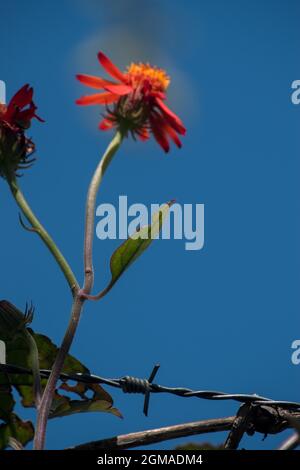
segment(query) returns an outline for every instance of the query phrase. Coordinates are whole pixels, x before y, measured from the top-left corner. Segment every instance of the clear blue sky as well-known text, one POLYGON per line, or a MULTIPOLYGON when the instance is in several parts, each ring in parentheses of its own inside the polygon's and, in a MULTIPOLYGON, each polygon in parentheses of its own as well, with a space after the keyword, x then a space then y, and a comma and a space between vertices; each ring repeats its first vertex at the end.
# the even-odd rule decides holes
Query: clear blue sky
MULTIPOLYGON (((188 130, 182 151, 174 149, 166 157, 156 143, 138 144, 127 141, 110 168, 97 201, 116 203, 120 194, 127 194, 130 202, 163 202, 174 198, 181 203, 205 203, 205 248, 200 251, 184 251, 184 241, 158 241, 130 269, 101 303, 87 304, 72 351, 94 372, 106 376, 147 376, 155 362, 162 363, 157 382, 169 385, 259 394, 277 399, 299 401, 299 368, 291 363, 291 342, 299 337, 299 213, 299 139, 300 107, 290 104, 291 82, 299 78, 300 4, 297 0, 218 0, 160 1, 116 0, 112 2, 89 0, 29 1, 13 0, 2 7, 0 36, 1 52, 0 78, 6 81, 8 97, 26 82, 33 84, 40 115, 46 120, 45 124, 35 123, 30 132, 36 143, 38 160, 21 180, 24 192, 81 279, 84 204, 87 185, 99 157, 109 141, 110 135, 97 131, 99 109, 77 107, 74 102, 84 89, 74 78, 77 72, 100 74, 95 54, 101 49, 123 68, 133 60, 149 61, 168 70, 172 76, 169 105, 183 118, 188 130)), ((1 296, 22 307, 31 299, 36 307, 33 329, 48 334, 57 344, 61 339, 69 317, 70 297, 65 281, 39 240, 20 228, 16 209, 4 182, 0 181, 1 203, 1 296)), ((152 396, 149 419, 142 415, 142 396, 128 396, 111 389, 116 405, 123 413, 124 421, 106 414, 89 414, 54 420, 48 425, 48 448, 60 448, 93 439, 195 420, 232 415, 238 405, 164 396, 152 396)), ((109 278, 109 257, 119 241, 95 241, 96 288, 102 288, 109 278)), ((261 441, 262 435, 245 438, 243 447, 271 449, 283 439, 284 434, 261 441)), ((225 435, 217 434, 192 439, 220 443, 225 435)), ((154 448, 172 448, 180 441, 163 443, 154 448)), ((27 409, 25 416, 34 416, 27 409)))

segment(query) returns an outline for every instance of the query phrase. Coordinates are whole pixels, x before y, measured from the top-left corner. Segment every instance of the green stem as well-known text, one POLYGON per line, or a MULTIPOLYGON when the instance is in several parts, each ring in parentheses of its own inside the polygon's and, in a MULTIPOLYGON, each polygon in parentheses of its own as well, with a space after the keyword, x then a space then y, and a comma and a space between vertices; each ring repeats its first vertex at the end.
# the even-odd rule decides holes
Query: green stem
POLYGON ((87 197, 86 206, 85 234, 84 243, 84 285, 83 292, 89 295, 93 286, 94 279, 93 260, 92 262, 93 254, 94 224, 95 218, 95 209, 97 193, 103 177, 107 168, 112 160, 112 159, 122 142, 123 138, 123 131, 118 130, 106 150, 95 171, 89 186, 87 197))
POLYGON ((51 407, 54 392, 67 355, 74 339, 80 319, 83 305, 85 300, 84 293, 89 294, 93 284, 93 275, 92 252, 94 233, 95 209, 96 199, 99 187, 105 172, 114 155, 120 146, 123 135, 119 130, 109 145, 95 171, 90 184, 87 197, 86 210, 85 235, 84 248, 84 271, 85 273, 83 290, 76 287, 75 291, 70 320, 60 348, 58 352, 39 407, 34 442, 34 450, 41 450, 45 447, 46 430, 48 418, 51 407))
POLYGON ((8 180, 9 186, 17 204, 26 218, 30 223, 33 229, 29 229, 37 233, 45 244, 55 259, 60 268, 64 275, 73 293, 77 285, 78 288, 78 283, 74 274, 71 268, 61 252, 51 237, 37 218, 31 209, 18 185, 17 179, 13 177, 8 180))

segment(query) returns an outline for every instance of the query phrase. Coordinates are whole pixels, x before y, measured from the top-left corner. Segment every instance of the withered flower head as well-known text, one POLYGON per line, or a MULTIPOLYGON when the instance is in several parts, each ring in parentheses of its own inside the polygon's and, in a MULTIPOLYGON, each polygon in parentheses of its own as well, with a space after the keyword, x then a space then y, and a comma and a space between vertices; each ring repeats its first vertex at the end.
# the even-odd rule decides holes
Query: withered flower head
POLYGON ((76 78, 82 83, 92 88, 104 90, 104 92, 81 97, 75 102, 80 105, 106 105, 108 111, 99 125, 100 130, 108 130, 114 127, 119 129, 126 133, 130 131, 133 137, 137 136, 143 141, 149 139, 149 131, 153 134, 156 140, 167 153, 170 147, 169 140, 173 140, 177 146, 181 148, 181 142, 177 134, 184 135, 186 130, 181 120, 165 105, 166 93, 170 80, 164 70, 142 63, 132 63, 123 74, 103 53, 99 51, 98 58, 100 63, 110 76, 118 82, 113 82, 102 78, 80 74, 76 78), (107 106, 112 104, 113 108, 107 106))
POLYGON ((0 103, 0 176, 7 178, 17 174, 18 170, 28 168, 34 160, 31 158, 35 148, 34 143, 25 135, 25 131, 30 127, 32 118, 36 118, 43 122, 41 118, 36 115, 36 106, 33 101, 33 88, 26 84, 14 95, 7 106, 0 103))

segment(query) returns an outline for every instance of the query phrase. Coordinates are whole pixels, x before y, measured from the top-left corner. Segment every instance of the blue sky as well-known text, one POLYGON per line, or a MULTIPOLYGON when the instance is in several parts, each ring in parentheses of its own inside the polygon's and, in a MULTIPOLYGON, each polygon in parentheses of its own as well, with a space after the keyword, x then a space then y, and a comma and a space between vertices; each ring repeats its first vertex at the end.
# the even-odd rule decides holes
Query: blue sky
MULTIPOLYGON (((8 98, 25 83, 33 84, 40 115, 46 120, 45 124, 35 123, 30 132, 37 146, 37 163, 22 178, 21 185, 34 209, 66 255, 81 280, 82 274, 83 221, 86 189, 95 166, 111 135, 97 131, 100 109, 77 107, 74 102, 84 89, 74 78, 76 73, 101 74, 96 54, 101 49, 123 68, 132 61, 150 62, 167 69, 171 76, 169 104, 182 118, 188 130, 182 150, 174 149, 166 157, 154 141, 143 144, 126 141, 106 176, 97 201, 117 203, 119 195, 127 195, 129 203, 140 202, 147 204, 175 199, 181 203, 205 203, 205 245, 202 251, 186 251, 181 240, 156 241, 100 303, 86 305, 72 352, 95 373, 105 376, 147 376, 155 362, 162 365, 156 381, 165 385, 259 394, 277 399, 299 401, 299 368, 291 363, 291 342, 299 337, 299 153, 299 129, 300 107, 291 103, 291 82, 299 78, 300 4, 295 0, 220 0, 158 1, 116 0, 112 2, 88 0, 42 2, 14 0, 3 6, 1 34, 1 79, 6 82, 8 98)), ((0 181, 1 201, 1 296, 23 308, 27 300, 34 301, 36 312, 33 328, 59 342, 69 319, 70 296, 63 277, 40 241, 20 227, 16 209, 4 181, 0 181)), ((152 396, 149 418, 142 415, 142 397, 125 395, 112 389, 116 406, 123 412, 124 420, 103 414, 88 414, 51 421, 48 428, 47 448, 61 448, 78 443, 144 429, 234 414, 238 405, 164 396, 152 396)), ((95 240, 96 290, 106 285, 109 278, 109 257, 119 242, 95 240)), ((274 448, 285 436, 281 434, 263 441, 261 435, 245 438, 244 448, 274 448)), ((224 434, 192 438, 197 441, 223 442, 224 434)), ((159 444, 154 448, 171 448, 186 439, 159 444)), ((24 416, 34 416, 27 409, 24 416)))

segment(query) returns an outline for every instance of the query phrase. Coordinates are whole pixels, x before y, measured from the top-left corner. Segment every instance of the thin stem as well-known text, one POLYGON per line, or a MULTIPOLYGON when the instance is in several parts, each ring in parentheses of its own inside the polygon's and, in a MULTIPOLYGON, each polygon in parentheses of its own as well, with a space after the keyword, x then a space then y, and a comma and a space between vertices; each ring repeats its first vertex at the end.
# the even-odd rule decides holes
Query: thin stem
POLYGON ((17 204, 26 218, 30 223, 34 231, 38 234, 49 250, 55 259, 60 268, 64 275, 73 293, 78 283, 74 274, 71 268, 63 255, 51 237, 32 211, 23 194, 21 190, 18 185, 17 179, 14 177, 9 179, 8 180, 9 186, 17 204))
POLYGON ((110 291, 113 286, 113 284, 109 284, 106 288, 102 290, 99 294, 95 295, 91 295, 87 294, 84 292, 82 294, 83 297, 87 300, 97 301, 101 299, 110 291))
POLYGON ((108 166, 119 147, 123 138, 123 134, 121 131, 117 131, 97 167, 90 184, 88 191, 86 206, 85 234, 84 245, 84 285, 83 290, 85 294, 90 294, 94 280, 94 274, 92 258, 94 231, 95 209, 97 193, 104 174, 108 166))
POLYGON ((93 271, 92 254, 95 214, 95 208, 97 193, 104 174, 108 166, 122 141, 122 133, 118 131, 108 147, 96 169, 91 181, 87 196, 86 211, 85 237, 84 246, 84 288, 80 290, 77 284, 74 293, 74 299, 71 313, 71 317, 61 346, 58 352, 43 394, 38 414, 34 442, 34 449, 39 450, 44 448, 45 442, 47 422, 57 381, 63 368, 64 363, 76 333, 77 328, 80 320, 82 309, 85 299, 84 293, 89 294, 93 284, 93 271))
POLYGON ((78 293, 79 291, 76 292, 72 308, 71 317, 64 337, 60 348, 58 352, 43 394, 38 413, 34 442, 34 449, 38 450, 42 450, 45 444, 46 430, 48 418, 51 407, 53 396, 59 376, 63 368, 64 363, 71 346, 78 326, 84 301, 78 293))

